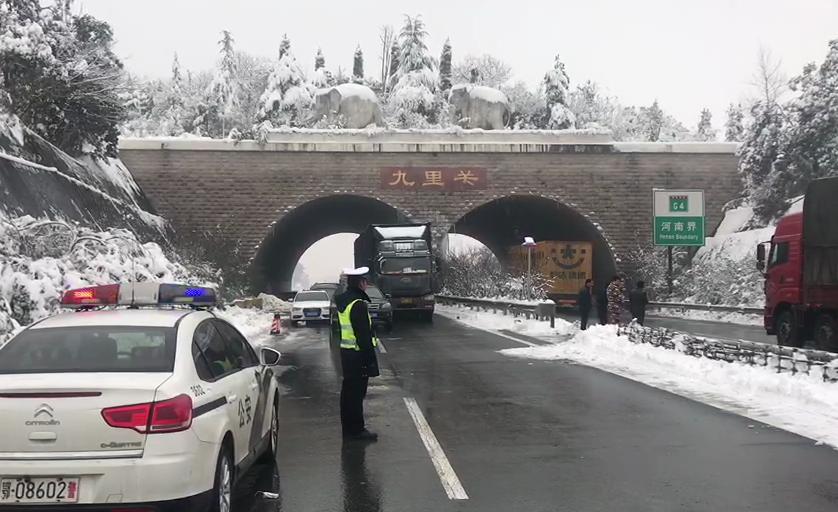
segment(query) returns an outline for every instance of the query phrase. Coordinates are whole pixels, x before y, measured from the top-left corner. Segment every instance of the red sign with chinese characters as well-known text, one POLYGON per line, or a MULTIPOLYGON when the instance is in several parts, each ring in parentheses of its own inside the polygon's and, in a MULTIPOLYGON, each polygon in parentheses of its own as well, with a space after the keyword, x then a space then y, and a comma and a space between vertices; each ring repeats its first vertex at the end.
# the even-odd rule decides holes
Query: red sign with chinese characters
POLYGON ((469 167, 389 167, 380 169, 380 188, 389 190, 440 191, 455 191, 482 190, 487 188, 487 172, 485 168, 469 167))

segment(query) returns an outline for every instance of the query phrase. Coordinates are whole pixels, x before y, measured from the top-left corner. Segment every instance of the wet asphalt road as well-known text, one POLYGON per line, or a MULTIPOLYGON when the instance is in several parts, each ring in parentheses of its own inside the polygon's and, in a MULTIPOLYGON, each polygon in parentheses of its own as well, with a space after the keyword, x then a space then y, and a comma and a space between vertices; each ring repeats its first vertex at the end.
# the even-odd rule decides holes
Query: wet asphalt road
POLYGON ((369 426, 382 436, 379 442, 368 446, 341 442, 338 412, 339 384, 325 329, 301 329, 276 345, 283 353, 279 464, 260 467, 250 473, 237 493, 238 510, 271 511, 641 511, 838 510, 838 451, 787 432, 592 368, 555 361, 533 361, 503 356, 496 351, 520 344, 437 316, 434 325, 403 323, 383 339, 387 354, 381 355, 382 377, 374 380, 366 403, 369 426), (449 500, 402 398, 415 398, 470 499, 449 500), (257 491, 277 493, 277 499, 254 498, 257 491))

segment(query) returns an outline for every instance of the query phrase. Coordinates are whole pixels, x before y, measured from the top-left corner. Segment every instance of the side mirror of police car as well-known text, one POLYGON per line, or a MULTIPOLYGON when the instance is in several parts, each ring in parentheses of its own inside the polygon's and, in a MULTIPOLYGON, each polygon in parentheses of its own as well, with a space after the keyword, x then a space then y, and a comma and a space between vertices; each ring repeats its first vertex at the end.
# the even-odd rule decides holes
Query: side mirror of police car
POLYGON ((279 361, 281 356, 280 352, 270 348, 261 348, 260 353, 260 361, 262 365, 273 366, 277 365, 279 361))

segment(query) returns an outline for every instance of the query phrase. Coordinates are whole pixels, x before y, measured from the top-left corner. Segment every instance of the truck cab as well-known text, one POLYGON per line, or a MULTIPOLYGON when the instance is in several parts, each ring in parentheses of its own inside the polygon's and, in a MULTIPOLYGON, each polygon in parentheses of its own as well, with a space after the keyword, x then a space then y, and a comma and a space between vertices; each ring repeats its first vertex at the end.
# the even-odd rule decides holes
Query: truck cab
POLYGON ((795 213, 782 218, 779 222, 768 246, 767 262, 764 256, 765 246, 760 246, 759 252, 763 255, 765 280, 764 281, 765 303, 764 326, 768 334, 776 334, 781 345, 792 345, 794 330, 794 307, 802 302, 802 241, 803 213, 795 213))

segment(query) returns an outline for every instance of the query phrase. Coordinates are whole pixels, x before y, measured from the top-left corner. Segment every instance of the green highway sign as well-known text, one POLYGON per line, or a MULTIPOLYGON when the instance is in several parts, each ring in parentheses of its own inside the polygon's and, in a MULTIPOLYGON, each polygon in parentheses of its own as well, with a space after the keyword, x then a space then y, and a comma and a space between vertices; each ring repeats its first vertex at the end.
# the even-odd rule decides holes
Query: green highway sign
POLYGON ((658 246, 703 246, 705 242, 704 190, 675 190, 653 189, 653 234, 654 244, 658 246))

